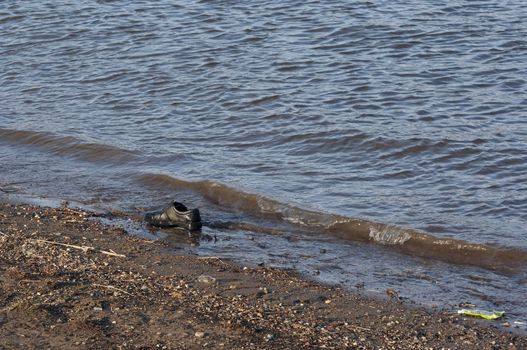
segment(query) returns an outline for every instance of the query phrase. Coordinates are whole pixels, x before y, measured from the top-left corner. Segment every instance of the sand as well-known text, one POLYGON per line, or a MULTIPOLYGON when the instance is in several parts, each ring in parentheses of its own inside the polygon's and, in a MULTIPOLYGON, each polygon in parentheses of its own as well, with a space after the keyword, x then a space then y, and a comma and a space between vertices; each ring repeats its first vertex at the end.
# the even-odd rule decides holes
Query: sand
POLYGON ((527 340, 525 336, 500 326, 503 321, 477 321, 439 310, 428 310, 407 304, 398 298, 396 290, 388 290, 385 299, 367 296, 316 283, 290 272, 259 266, 244 267, 219 258, 181 255, 161 240, 148 240, 129 235, 120 227, 101 223, 97 218, 99 214, 71 208, 44 208, 28 205, 0 204, 0 349, 202 349, 307 349, 311 348, 364 349, 527 349, 527 340))

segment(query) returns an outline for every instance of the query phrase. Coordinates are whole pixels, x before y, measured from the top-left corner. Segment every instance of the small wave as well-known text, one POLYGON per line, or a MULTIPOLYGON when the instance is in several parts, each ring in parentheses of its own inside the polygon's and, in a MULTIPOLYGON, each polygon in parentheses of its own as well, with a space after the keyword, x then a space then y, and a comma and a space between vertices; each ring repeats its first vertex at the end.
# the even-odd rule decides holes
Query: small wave
POLYGON ((83 77, 78 81, 81 83, 98 83, 111 81, 116 80, 129 73, 126 71, 118 71, 116 72, 109 72, 99 76, 93 77, 83 77))
MULTIPOLYGON (((139 175, 138 180, 144 184, 151 186, 177 190, 191 190, 198 193, 211 202, 250 215, 263 217, 267 219, 283 221, 294 225, 303 229, 306 233, 311 232, 324 233, 345 240, 377 244, 390 247, 403 253, 424 258, 430 258, 452 263, 472 265, 490 269, 511 272, 519 269, 527 263, 527 251, 518 249, 502 248, 484 244, 474 243, 449 238, 437 237, 422 231, 355 218, 303 209, 271 199, 261 195, 244 192, 220 183, 211 181, 188 181, 176 178, 169 175, 148 173, 139 175)), ((254 228, 250 229, 256 232, 268 232, 270 229, 258 229, 254 228)))
POLYGON ((386 225, 378 229, 378 228, 371 226, 369 236, 372 240, 381 244, 392 245, 401 245, 411 239, 411 235, 403 229, 392 225, 386 225))
POLYGON ((137 158, 137 154, 132 151, 112 146, 93 143, 88 143, 73 137, 67 136, 58 136, 51 133, 25 130, 18 130, 4 129, 0 128, 0 141, 8 142, 14 144, 24 145, 38 148, 62 156, 68 156, 73 158, 96 162, 100 162, 116 164, 126 163, 137 158))
POLYGON ((444 261, 450 263, 479 266, 479 267, 511 273, 523 268, 527 262, 527 251, 523 250, 505 247, 499 247, 450 238, 438 237, 422 231, 378 223, 363 221, 358 222, 354 218, 348 221, 335 224, 331 229, 334 235, 344 239, 358 240, 365 242, 371 242, 391 247, 405 254, 444 261))
POLYGON ((271 95, 267 96, 263 96, 255 99, 249 102, 249 105, 258 105, 263 104, 268 102, 272 102, 280 98, 280 96, 278 95, 271 95))
POLYGON ((21 15, 6 15, 8 16, 4 16, 0 17, 0 24, 2 24, 13 21, 17 21, 25 18, 21 15))

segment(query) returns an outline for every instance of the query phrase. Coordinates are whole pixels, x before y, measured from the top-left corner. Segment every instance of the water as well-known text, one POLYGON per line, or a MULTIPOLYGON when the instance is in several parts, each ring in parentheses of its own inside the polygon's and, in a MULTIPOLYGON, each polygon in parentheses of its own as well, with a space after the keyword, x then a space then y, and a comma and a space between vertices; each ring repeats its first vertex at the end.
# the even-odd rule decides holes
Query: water
MULTIPOLYGON (((0 185, 2 198, 20 194, 71 200, 102 208, 122 210, 136 217, 175 198, 200 208, 207 223, 202 233, 217 237, 216 241, 202 240, 196 252, 234 258, 241 262, 264 263, 298 270, 321 280, 351 288, 362 281, 369 290, 392 288, 420 303, 446 305, 469 301, 483 308, 504 309, 517 319, 527 319, 526 291, 527 157, 526 88, 527 56, 527 10, 521 1, 422 2, 414 1, 293 1, 273 2, 163 1, 78 1, 71 4, 32 1, 0 3, 0 185)), ((161 236, 170 240, 178 234, 163 232, 161 236)))

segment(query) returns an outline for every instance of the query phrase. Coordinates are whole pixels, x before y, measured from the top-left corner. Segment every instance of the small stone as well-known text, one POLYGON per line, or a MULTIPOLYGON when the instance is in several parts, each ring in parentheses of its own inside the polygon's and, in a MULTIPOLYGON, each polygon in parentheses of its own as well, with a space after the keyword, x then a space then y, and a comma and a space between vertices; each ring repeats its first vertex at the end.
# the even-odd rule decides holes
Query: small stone
POLYGON ((329 299, 328 299, 326 301, 325 299, 325 304, 329 304, 333 301, 329 299))
POLYGON ((268 334, 266 334, 265 337, 265 341, 269 341, 273 339, 274 337, 274 335, 270 333, 268 334))
POLYGON ((201 331, 195 332, 195 337, 199 338, 203 338, 205 335, 205 333, 201 331))
POLYGON ((203 283, 209 284, 213 284, 216 283, 216 278, 213 277, 208 275, 200 275, 198 278, 198 282, 203 283))

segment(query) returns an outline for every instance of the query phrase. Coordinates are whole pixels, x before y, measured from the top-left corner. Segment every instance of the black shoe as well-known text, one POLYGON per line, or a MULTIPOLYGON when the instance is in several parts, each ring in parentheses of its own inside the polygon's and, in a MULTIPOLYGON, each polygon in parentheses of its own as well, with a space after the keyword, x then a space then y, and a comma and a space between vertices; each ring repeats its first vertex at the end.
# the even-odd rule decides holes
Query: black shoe
POLYGON ((172 227, 176 226, 185 228, 189 230, 197 230, 202 227, 199 209, 193 209, 191 210, 181 203, 177 202, 173 202, 170 206, 160 211, 148 213, 145 216, 145 221, 153 226, 164 227, 172 227))

